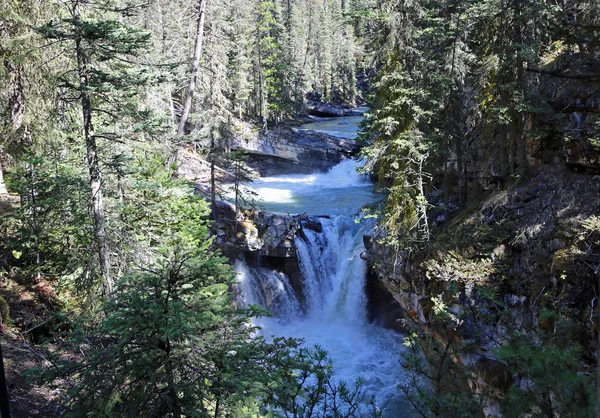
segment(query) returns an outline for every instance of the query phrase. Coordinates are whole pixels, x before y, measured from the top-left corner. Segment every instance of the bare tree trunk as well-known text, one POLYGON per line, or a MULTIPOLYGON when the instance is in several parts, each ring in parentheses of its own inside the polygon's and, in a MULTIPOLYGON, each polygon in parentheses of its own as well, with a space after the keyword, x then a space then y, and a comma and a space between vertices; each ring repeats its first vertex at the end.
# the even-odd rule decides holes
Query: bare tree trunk
MULTIPOLYGON (((91 99, 88 91, 89 81, 88 56, 82 44, 82 39, 78 37, 75 41, 78 66, 78 73, 80 80, 80 90, 86 148, 86 159, 90 176, 91 198, 91 206, 94 223, 94 239, 96 240, 102 278, 103 292, 106 297, 113 293, 113 281, 111 276, 110 255, 103 204, 102 179, 96 140, 93 127, 91 99)), ((79 8, 79 1, 74 3, 73 14, 76 25, 82 26, 79 8)))
POLYGON ((264 121, 266 127, 266 110, 264 94, 264 78, 262 64, 262 56, 260 44, 260 40, 259 38, 258 55, 258 66, 259 84, 258 89, 259 87, 259 102, 260 112, 259 116, 263 119, 263 123, 264 121))
POLYGON ((19 130, 23 123, 26 102, 25 87, 25 82, 23 72, 23 68, 21 64, 12 62, 5 60, 5 67, 9 75, 9 105, 11 116, 11 121, 12 129, 15 131, 19 130))
MULTIPOLYGON (((30 202, 32 221, 34 233, 34 238, 35 254, 37 271, 36 276, 37 280, 41 280, 41 271, 40 267, 41 261, 41 255, 39 238, 41 230, 41 226, 39 220, 39 213, 37 201, 38 191, 36 187, 37 183, 37 174, 35 169, 35 165, 28 163, 27 166, 27 170, 30 188, 29 188, 27 197, 30 202)), ((23 142, 32 153, 33 147, 33 138, 30 126, 26 124, 23 130, 23 142)), ((24 199, 22 195, 20 199, 24 199)))
POLYGON ((1 157, 0 158, 0 194, 6 194, 7 192, 7 190, 3 175, 3 169, 1 157))
POLYGON ((427 205, 428 205, 424 190, 424 177, 423 166, 427 156, 421 156, 418 162, 417 182, 418 196, 417 208, 418 224, 418 231, 419 237, 423 242, 428 242, 430 238, 430 234, 427 215, 427 205))
POLYGON ((199 70, 202 51, 203 38, 206 4, 206 0, 199 0, 199 10, 197 31, 194 55, 193 60, 192 70, 182 113, 178 129, 177 136, 185 136, 185 127, 190 115, 193 97, 195 92, 199 70))
MULTIPOLYGON (((5 69, 9 77, 8 86, 8 94, 9 92, 8 105, 10 110, 11 126, 13 132, 17 132, 22 126, 25 112, 26 100, 26 90, 22 64, 13 62, 9 59, 5 59, 4 64, 5 69)), ((7 193, 7 190, 3 175, 4 168, 0 159, 0 193, 7 193)))
POLYGON ((215 174, 216 176, 215 157, 216 157, 215 152, 215 144, 214 135, 211 131, 210 138, 211 138, 210 149, 210 171, 211 193, 211 211, 212 219, 215 220, 218 218, 217 210, 216 197, 216 181, 215 174))

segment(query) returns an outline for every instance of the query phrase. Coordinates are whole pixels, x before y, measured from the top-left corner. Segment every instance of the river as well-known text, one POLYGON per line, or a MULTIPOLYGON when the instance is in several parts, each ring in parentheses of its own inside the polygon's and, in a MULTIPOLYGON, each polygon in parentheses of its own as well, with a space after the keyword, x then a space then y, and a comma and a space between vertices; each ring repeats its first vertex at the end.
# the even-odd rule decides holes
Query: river
MULTIPOLYGON (((262 206, 268 211, 293 214, 302 213, 321 216, 323 232, 305 231, 305 236, 296 238, 296 246, 303 279, 304 301, 299 301, 285 274, 262 267, 249 267, 242 259, 234 265, 239 275, 241 298, 246 304, 255 303, 268 307, 274 316, 256 320, 264 335, 303 338, 307 346, 317 345, 326 350, 334 362, 335 377, 352 385, 359 376, 364 382, 364 388, 368 396, 373 395, 385 418, 413 417, 414 411, 397 386, 403 381, 404 373, 400 363, 404 336, 367 321, 367 298, 365 292, 366 264, 359 256, 364 249, 362 238, 366 231, 358 213, 361 207, 377 199, 372 183, 355 170, 362 163, 348 159, 326 172, 309 175, 285 175, 259 179, 252 184, 262 206)), ((356 132, 361 116, 323 120, 299 128, 316 130, 333 135, 349 135, 356 132), (338 133, 340 125, 345 128, 343 133, 338 133)))

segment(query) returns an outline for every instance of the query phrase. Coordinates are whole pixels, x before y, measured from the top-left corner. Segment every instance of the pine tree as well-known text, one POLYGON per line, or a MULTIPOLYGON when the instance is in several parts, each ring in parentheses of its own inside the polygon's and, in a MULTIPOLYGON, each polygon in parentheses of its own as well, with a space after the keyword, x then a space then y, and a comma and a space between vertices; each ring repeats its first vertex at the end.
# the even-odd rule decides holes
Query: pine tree
POLYGON ((254 47, 256 52, 255 63, 255 73, 257 78, 255 90, 258 106, 258 116, 264 121, 263 126, 266 130, 268 120, 278 120, 282 111, 282 104, 278 99, 282 97, 283 89, 281 77, 281 55, 278 37, 280 28, 275 16, 275 3, 270 0, 260 0, 257 5, 255 19, 255 38, 254 47))
POLYGON ((363 152, 371 161, 371 169, 376 173, 379 183, 390 193, 387 197, 380 225, 383 229, 381 238, 386 238, 390 244, 398 245, 398 240, 405 242, 418 241, 423 242, 429 240, 429 231, 427 215, 427 202, 424 190, 426 174, 424 169, 430 146, 418 126, 419 119, 424 116, 421 109, 415 105, 423 93, 412 86, 410 75, 400 67, 399 60, 392 58, 388 67, 384 68, 376 87, 378 93, 374 96, 373 107, 365 122, 366 128, 362 135, 373 144, 363 152))
POLYGON ((99 329, 85 337, 87 356, 79 363, 64 362, 59 369, 49 371, 50 375, 63 374, 77 376, 80 382, 70 390, 67 416, 84 416, 88 414, 114 416, 207 416, 216 395, 220 389, 217 384, 220 367, 216 361, 223 356, 237 358, 236 350, 250 335, 252 328, 244 327, 246 316, 232 309, 229 290, 234 276, 225 260, 212 253, 205 219, 209 212, 206 202, 186 195, 153 202, 155 209, 161 208, 167 216, 153 218, 160 235, 149 233, 154 249, 154 260, 132 272, 119 281, 112 298, 106 307, 106 318, 99 329))
MULTIPOLYGON (((143 69, 130 64, 130 60, 146 48, 149 37, 147 33, 128 27, 115 20, 97 20, 92 17, 93 12, 104 11, 107 15, 113 6, 109 1, 92 6, 79 0, 72 0, 64 6, 67 17, 56 23, 52 22, 38 28, 39 33, 47 39, 61 41, 65 52, 72 58, 76 65, 77 80, 71 72, 63 74, 64 86, 79 96, 81 106, 83 137, 86 148, 86 161, 89 171, 90 203, 94 225, 94 236, 101 274, 104 295, 108 296, 112 293, 114 280, 111 270, 111 256, 104 203, 103 178, 100 160, 99 140, 115 141, 121 132, 115 132, 110 125, 122 122, 122 117, 135 118, 141 116, 136 103, 131 98, 136 95, 138 87, 146 81, 143 69)), ((124 10, 131 10, 132 6, 124 10)))

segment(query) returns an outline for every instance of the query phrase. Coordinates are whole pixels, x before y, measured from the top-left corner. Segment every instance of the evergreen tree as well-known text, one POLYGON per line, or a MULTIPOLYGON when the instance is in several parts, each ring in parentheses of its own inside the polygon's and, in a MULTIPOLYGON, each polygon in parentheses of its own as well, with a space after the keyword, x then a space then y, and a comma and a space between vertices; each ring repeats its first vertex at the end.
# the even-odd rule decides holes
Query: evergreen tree
MULTIPOLYGON (((112 293, 114 279, 111 270, 111 253, 105 212, 103 183, 98 140, 115 141, 122 132, 115 132, 114 125, 119 125, 123 117, 134 118, 148 116, 141 113, 136 102, 131 98, 136 94, 138 87, 147 81, 143 69, 130 64, 130 60, 146 48, 149 36, 147 33, 128 27, 113 19, 95 20, 90 14, 104 11, 108 14, 112 8, 111 2, 99 3, 93 7, 79 0, 74 0, 67 3, 64 11, 69 15, 57 23, 52 22, 38 28, 39 33, 47 39, 53 39, 61 42, 65 53, 69 54, 76 66, 77 78, 73 77, 73 72, 64 73, 63 78, 64 87, 80 97, 83 133, 86 149, 86 160, 89 172, 90 193, 90 204, 94 226, 94 239, 98 256, 104 294, 108 296, 112 293)), ((133 6, 123 10, 130 10, 133 6)))
POLYGON ((267 120, 278 120, 282 112, 282 104, 278 99, 282 97, 283 89, 281 74, 282 68, 279 36, 281 28, 275 14, 275 2, 268 0, 262 0, 257 3, 255 18, 255 38, 254 47, 256 52, 254 66, 254 71, 257 79, 255 89, 256 101, 258 105, 258 114, 264 122, 264 128, 267 128, 267 120))
POLYGON ((160 235, 146 231, 156 250, 152 261, 127 275, 118 283, 112 299, 106 307, 106 318, 99 329, 90 335, 86 333, 83 347, 87 353, 82 362, 63 362, 58 370, 49 370, 50 374, 78 376, 79 383, 72 388, 68 400, 68 416, 85 416, 89 414, 100 416, 209 416, 209 412, 218 407, 217 400, 227 382, 224 378, 224 367, 234 368, 229 372, 240 377, 245 373, 241 358, 249 354, 243 349, 253 330, 246 326, 247 316, 232 309, 229 290, 234 276, 224 260, 212 253, 205 219, 209 212, 205 202, 185 195, 154 202, 156 209, 168 209, 167 217, 154 219, 156 231, 161 231, 160 235))

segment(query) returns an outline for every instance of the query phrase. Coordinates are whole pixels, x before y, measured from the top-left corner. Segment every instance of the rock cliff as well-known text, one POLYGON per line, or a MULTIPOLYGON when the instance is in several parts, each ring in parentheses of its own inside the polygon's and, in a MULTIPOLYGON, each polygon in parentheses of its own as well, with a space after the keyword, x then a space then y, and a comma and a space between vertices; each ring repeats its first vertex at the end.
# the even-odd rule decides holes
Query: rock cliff
MULTIPOLYGON (((511 388, 518 388, 525 392, 537 390, 540 384, 527 368, 527 360, 510 357, 524 335, 534 353, 539 349, 539 358, 544 359, 545 351, 564 339, 566 346, 582 347, 581 373, 585 373, 586 364, 593 364, 598 344, 598 302, 600 270, 600 176, 581 175, 562 167, 550 168, 546 166, 504 190, 492 193, 478 205, 455 215, 445 231, 439 227, 431 244, 415 252, 395 252, 378 244, 378 237, 367 239, 371 269, 369 284, 371 297, 377 299, 378 313, 389 326, 403 326, 421 335, 426 355, 438 358, 444 350, 455 366, 460 369, 474 393, 485 394, 485 416, 498 414, 511 388)), ((562 358, 557 354, 546 367, 562 358)), ((559 388, 548 396, 560 396, 559 388)))
POLYGON ((360 144, 356 141, 332 136, 313 131, 296 130, 291 126, 281 125, 270 130, 266 133, 238 132, 230 144, 231 149, 244 149, 249 155, 248 164, 259 172, 261 176, 291 173, 312 173, 316 171, 324 171, 343 160, 354 156, 360 148, 360 144))

